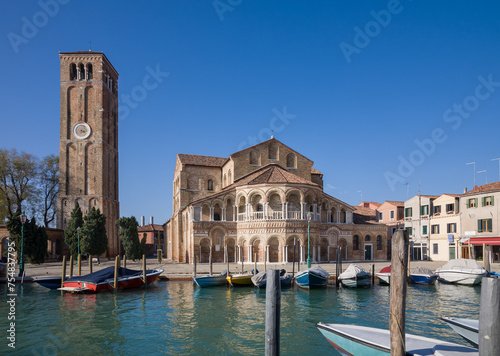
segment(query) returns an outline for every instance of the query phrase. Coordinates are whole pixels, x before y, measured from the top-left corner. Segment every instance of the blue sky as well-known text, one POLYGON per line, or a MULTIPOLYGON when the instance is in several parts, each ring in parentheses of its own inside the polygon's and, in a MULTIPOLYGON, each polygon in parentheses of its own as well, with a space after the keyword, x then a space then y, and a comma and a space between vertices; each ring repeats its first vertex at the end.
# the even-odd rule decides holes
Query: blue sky
POLYGON ((226 157, 242 148, 269 138, 270 134, 315 162, 315 167, 324 174, 325 192, 350 204, 357 205, 361 199, 370 201, 405 200, 418 192, 419 180, 422 194, 462 193, 464 187, 473 188, 474 167, 465 163, 476 162, 476 177, 477 184, 499 180, 499 161, 491 160, 500 157, 499 133, 500 93, 500 6, 497 2, 447 1, 250 1, 246 0, 194 1, 78 1, 74 0, 4 1, 0 3, 0 55, 2 66, 0 148, 14 148, 41 156, 58 153, 60 103, 58 53, 90 49, 104 52, 119 73, 120 122, 119 128, 120 202, 122 216, 154 216, 157 223, 164 223, 172 215, 172 184, 176 153, 185 153, 226 157), (150 71, 161 73, 154 89, 145 91, 139 88, 150 71))

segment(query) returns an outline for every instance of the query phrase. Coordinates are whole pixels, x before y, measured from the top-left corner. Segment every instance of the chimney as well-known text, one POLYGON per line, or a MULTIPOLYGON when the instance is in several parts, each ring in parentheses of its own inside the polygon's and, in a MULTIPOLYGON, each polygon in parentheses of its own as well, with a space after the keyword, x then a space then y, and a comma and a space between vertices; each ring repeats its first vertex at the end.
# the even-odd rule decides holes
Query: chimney
POLYGON ((141 216, 141 222, 140 226, 144 226, 145 224, 145 216, 141 216))
POLYGON ((154 220, 152 215, 150 218, 150 224, 153 225, 154 221, 153 223, 154 220))
POLYGON ((467 193, 467 187, 464 187, 464 191, 463 192, 464 194, 467 193))

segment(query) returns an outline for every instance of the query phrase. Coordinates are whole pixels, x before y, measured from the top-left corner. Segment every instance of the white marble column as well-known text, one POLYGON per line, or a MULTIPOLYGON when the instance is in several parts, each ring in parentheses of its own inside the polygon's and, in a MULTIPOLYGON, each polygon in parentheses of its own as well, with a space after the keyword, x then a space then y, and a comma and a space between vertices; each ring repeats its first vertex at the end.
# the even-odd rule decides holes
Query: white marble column
POLYGON ((313 205, 313 216, 312 220, 316 220, 317 210, 317 205, 315 202, 313 205))
POLYGON ((339 223, 341 222, 340 217, 340 212, 341 214, 340 210, 337 210, 337 218, 336 222, 339 223))
POLYGON ((209 221, 214 221, 214 208, 212 207, 210 207, 210 216, 209 220, 210 219, 209 221))
POLYGON ((301 202, 301 219, 305 219, 305 204, 306 204, 305 202, 301 202))
POLYGON ((305 250, 306 246, 305 245, 301 245, 300 248, 300 259, 301 263, 304 263, 305 261, 305 256, 306 252, 305 250))
POLYGON ((269 202, 265 202, 264 205, 263 214, 264 214, 263 218, 264 220, 268 220, 269 216, 269 202))
POLYGON ((237 221, 237 207, 235 206, 233 206, 233 221, 237 221))
POLYGON ((269 263, 269 245, 266 245, 265 250, 266 259, 266 263, 269 263))
POLYGON ((222 221, 226 221, 226 207, 223 207, 222 210, 222 221))
POLYGON ((318 221, 321 221, 321 213, 322 209, 321 205, 317 207, 318 211, 317 213, 318 215, 318 221))
POLYGON ((227 259, 228 257, 227 252, 228 254, 227 245, 228 244, 224 244, 224 263, 227 263, 227 259))
POLYGON ((321 260, 321 245, 318 245, 317 248, 317 262, 320 262, 321 260))
POLYGON ((253 258, 252 247, 254 246, 250 245, 248 247, 248 262, 251 262, 249 263, 253 262, 253 258))
POLYGON ((284 246, 283 259, 283 263, 287 263, 288 259, 288 246, 286 245, 284 246))

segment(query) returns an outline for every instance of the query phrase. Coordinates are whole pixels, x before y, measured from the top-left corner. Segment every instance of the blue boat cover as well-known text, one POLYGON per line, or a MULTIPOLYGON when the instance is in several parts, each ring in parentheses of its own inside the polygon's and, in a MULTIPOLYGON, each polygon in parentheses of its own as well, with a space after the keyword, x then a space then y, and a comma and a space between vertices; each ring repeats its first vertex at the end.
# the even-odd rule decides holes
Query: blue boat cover
MULTIPOLYGON (((93 273, 82 276, 75 276, 64 281, 66 282, 86 282, 96 284, 106 281, 106 280, 114 278, 114 273, 115 267, 111 266, 98 271, 93 273)), ((118 274, 118 278, 137 276, 142 276, 143 271, 139 270, 133 270, 121 267, 119 267, 118 274)), ((146 275, 155 271, 153 270, 146 270, 146 275)))

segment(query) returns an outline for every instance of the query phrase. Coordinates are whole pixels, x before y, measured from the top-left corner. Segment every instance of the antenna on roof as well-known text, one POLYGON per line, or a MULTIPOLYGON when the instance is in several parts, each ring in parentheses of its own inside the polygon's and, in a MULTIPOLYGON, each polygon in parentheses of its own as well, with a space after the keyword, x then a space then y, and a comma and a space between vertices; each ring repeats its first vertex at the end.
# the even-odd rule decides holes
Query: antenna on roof
POLYGON ((89 51, 93 51, 91 49, 91 39, 89 42, 89 51))

